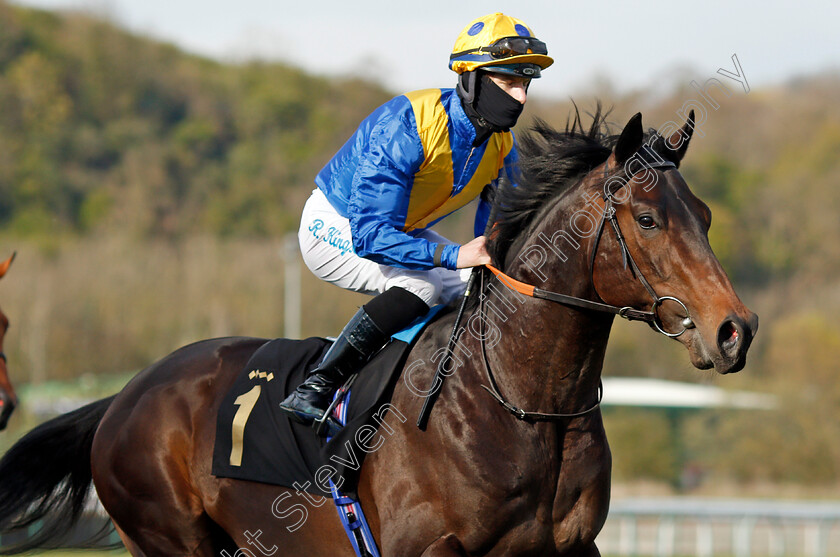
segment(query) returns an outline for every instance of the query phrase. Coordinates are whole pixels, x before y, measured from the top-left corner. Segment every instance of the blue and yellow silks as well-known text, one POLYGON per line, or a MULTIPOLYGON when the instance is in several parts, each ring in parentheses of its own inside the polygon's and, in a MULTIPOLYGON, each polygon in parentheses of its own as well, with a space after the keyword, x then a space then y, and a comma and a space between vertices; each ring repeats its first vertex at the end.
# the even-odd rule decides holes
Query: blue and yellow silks
MULTIPOLYGON (((453 89, 429 89, 401 95, 381 106, 362 122, 355 133, 316 177, 316 183, 339 214, 349 219, 355 254, 381 264, 414 270, 425 270, 435 267, 435 255, 438 245, 413 235, 470 202, 481 193, 484 186, 496 181, 503 167, 511 178, 517 157, 512 133, 495 133, 479 147, 471 147, 476 135, 474 127, 464 112, 460 99, 453 89)), ((440 266, 455 270, 459 246, 447 244, 439 255, 440 266)), ((481 234, 489 212, 485 206, 477 212, 476 233, 481 234)))

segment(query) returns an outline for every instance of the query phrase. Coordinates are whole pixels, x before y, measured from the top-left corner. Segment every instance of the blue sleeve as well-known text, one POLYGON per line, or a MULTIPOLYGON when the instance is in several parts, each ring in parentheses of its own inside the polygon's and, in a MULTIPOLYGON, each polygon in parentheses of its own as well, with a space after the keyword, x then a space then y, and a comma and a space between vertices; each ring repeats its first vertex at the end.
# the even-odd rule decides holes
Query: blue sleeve
MULTIPOLYGON (((372 131, 366 148, 360 159, 353 181, 348 209, 353 245, 356 254, 377 263, 412 270, 427 270, 435 267, 435 255, 438 248, 437 243, 409 235, 400 229, 404 224, 413 177, 424 160, 423 148, 412 119, 392 116, 377 123, 372 131)), ((441 266, 455 270, 459 246, 446 244, 439 255, 441 266)))
MULTIPOLYGON (((491 209, 490 203, 489 203, 482 198, 480 198, 476 212, 474 226, 474 231, 475 237, 482 236, 485 232, 491 209)), ((495 183, 490 186, 496 188, 497 187, 495 183)))
MULTIPOLYGON (((474 224, 474 232, 476 237, 484 235, 486 230, 491 211, 491 204, 484 200, 482 195, 477 208, 474 224)), ((514 145, 504 160, 504 171, 509 181, 509 187, 517 187, 518 179, 518 154, 516 148, 516 143, 514 137, 514 145)), ((497 193, 499 180, 498 179, 492 182, 490 186, 496 190, 490 197, 495 197, 495 193, 497 193)))

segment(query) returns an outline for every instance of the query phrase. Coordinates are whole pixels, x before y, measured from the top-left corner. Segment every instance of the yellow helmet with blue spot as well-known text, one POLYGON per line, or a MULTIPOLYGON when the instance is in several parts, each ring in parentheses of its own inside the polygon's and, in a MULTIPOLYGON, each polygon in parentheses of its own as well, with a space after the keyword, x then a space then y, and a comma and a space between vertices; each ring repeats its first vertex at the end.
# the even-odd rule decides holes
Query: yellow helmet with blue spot
POLYGON ((477 19, 469 23, 457 38, 450 58, 449 67, 458 74, 483 68, 493 71, 513 70, 505 73, 514 73, 528 77, 539 77, 541 69, 549 67, 555 61, 547 55, 546 43, 536 39, 530 29, 521 20, 499 13, 494 13, 477 19))

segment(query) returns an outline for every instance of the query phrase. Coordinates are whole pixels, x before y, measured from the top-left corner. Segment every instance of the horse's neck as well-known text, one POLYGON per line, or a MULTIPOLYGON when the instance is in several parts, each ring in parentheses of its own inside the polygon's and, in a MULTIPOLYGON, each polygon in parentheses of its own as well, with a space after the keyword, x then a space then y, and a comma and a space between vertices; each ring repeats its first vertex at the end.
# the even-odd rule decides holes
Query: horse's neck
MULTIPOLYGON (((502 393, 514 404, 525 410, 552 413, 568 413, 580 411, 592 405, 600 378, 606 346, 613 318, 602 315, 595 316, 548 301, 529 298, 516 305, 516 310, 501 318, 500 311, 485 311, 483 315, 487 325, 485 339, 487 361, 502 393)), ((479 353, 479 367, 484 366, 479 353)))
MULTIPOLYGON (((484 317, 491 332, 497 333, 495 337, 486 336, 488 344, 498 339, 496 345, 487 350, 489 364, 503 394, 515 404, 528 411, 567 413, 579 411, 593 405, 600 378, 604 355, 613 319, 606 314, 570 308, 554 302, 522 296, 506 289, 495 279, 485 291, 484 317)), ((549 258, 556 257, 554 261, 547 261, 542 268, 549 280, 543 284, 522 257, 511 262, 509 273, 516 278, 522 278, 541 288, 579 297, 590 298, 592 293, 588 245, 595 239, 590 239, 575 250, 566 250, 564 261, 543 244, 549 258)), ((558 227, 548 224, 541 230, 536 230, 549 239, 558 227)), ((569 223, 568 218, 561 217, 553 222, 569 223)))

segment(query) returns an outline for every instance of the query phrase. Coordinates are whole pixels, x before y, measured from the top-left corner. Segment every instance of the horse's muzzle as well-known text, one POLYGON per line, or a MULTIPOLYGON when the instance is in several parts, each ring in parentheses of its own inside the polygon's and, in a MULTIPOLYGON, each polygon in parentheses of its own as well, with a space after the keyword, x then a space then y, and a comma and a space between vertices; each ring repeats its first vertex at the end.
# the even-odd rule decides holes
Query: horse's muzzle
POLYGON ((758 329, 758 316, 750 311, 746 316, 732 315, 726 318, 717 329, 717 346, 720 356, 719 361, 715 362, 715 368, 720 374, 739 372, 745 365, 747 352, 758 329))

